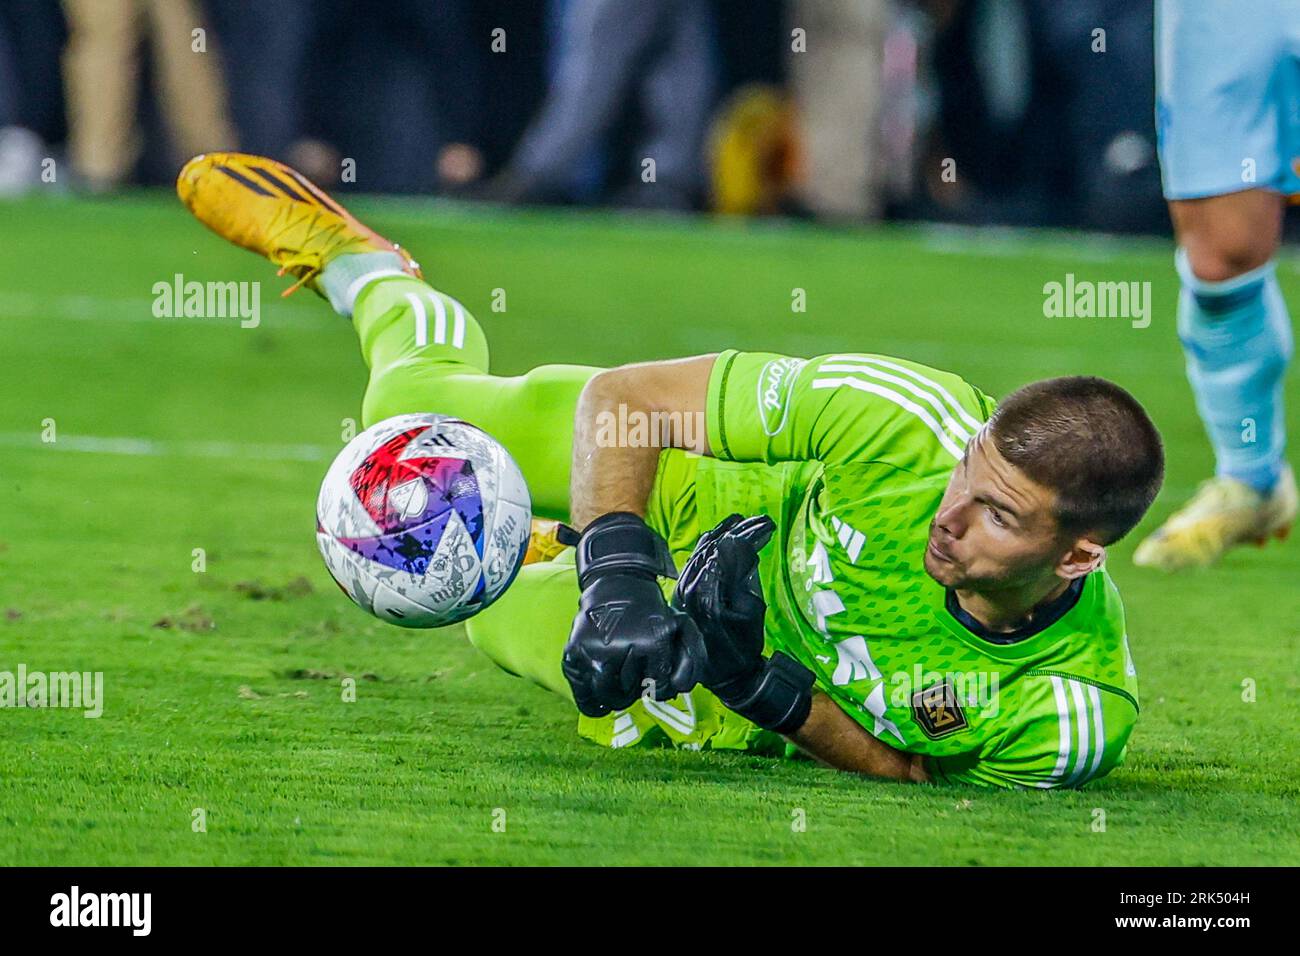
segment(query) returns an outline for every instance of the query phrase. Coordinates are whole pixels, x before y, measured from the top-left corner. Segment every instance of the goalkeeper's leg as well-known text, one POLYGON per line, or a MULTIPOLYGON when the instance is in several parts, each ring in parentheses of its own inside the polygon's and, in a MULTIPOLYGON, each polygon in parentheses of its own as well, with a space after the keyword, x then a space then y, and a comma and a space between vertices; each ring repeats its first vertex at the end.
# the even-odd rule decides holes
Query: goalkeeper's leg
MULTIPOLYGON (((500 441, 517 461, 529 485, 534 511, 539 516, 564 520, 568 514, 568 488, 574 413, 580 391, 598 368, 570 365, 545 365, 517 377, 489 375, 489 350, 481 327, 465 307, 456 300, 413 277, 389 275, 367 283, 358 292, 350 309, 370 375, 361 413, 365 425, 402 413, 433 412, 459 417, 483 429, 500 441)), ((330 287, 332 262, 321 283, 330 287)))
POLYGON ((400 413, 433 412, 460 417, 482 428, 502 442, 518 462, 529 485, 536 514, 564 519, 568 511, 568 477, 574 413, 579 392, 597 369, 574 366, 546 366, 515 378, 488 375, 488 349, 481 329, 463 305, 422 282, 418 266, 406 251, 368 228, 298 171, 268 158, 238 153, 213 153, 195 157, 183 167, 177 182, 178 196, 200 221, 225 239, 270 259, 302 284, 325 297, 339 314, 353 316, 371 374, 362 412, 366 424, 400 413))

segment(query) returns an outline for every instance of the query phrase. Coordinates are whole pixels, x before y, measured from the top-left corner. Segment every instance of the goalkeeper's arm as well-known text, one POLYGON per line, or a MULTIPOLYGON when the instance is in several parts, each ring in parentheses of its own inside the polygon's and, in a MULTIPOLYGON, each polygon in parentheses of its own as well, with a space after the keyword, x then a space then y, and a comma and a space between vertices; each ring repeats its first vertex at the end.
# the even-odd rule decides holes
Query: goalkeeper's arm
POLYGON ((923 756, 900 751, 878 740, 823 693, 815 691, 809 716, 799 729, 787 735, 788 739, 823 764, 836 769, 905 782, 927 782, 929 778, 923 764, 923 756))
POLYGON ((710 377, 717 355, 624 366, 597 373, 587 384, 577 404, 570 486, 571 521, 578 529, 610 512, 628 512, 644 516, 656 472, 660 452, 665 448, 677 448, 702 454, 710 454, 703 425, 710 377), (610 441, 610 423, 638 421, 665 426, 665 434, 648 427, 641 432, 653 440, 634 446, 618 434, 610 441))
MULTIPOLYGON (((701 444, 687 443, 694 430, 683 424, 703 419, 713 355, 699 358, 624 367, 597 374, 587 384, 576 408, 570 509, 572 522, 582 530, 576 546, 580 604, 562 659, 562 668, 580 711, 593 718, 630 706, 643 692, 664 701, 693 687, 705 659, 697 630, 686 613, 668 606, 657 579, 677 576, 666 541, 643 521, 662 446, 707 451, 701 444), (647 415, 646 422, 676 422, 675 429, 634 446, 616 428, 634 416, 647 415)), ((652 437, 644 427, 637 433, 652 437)))

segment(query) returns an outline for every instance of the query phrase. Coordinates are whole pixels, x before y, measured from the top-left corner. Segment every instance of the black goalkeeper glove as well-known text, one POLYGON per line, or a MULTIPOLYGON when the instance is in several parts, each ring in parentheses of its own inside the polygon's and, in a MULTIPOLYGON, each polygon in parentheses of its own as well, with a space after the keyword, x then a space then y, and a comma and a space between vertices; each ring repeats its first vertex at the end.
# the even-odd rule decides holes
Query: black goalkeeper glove
POLYGON ((669 606, 657 581, 658 576, 677 577, 667 543, 639 517, 624 511, 604 515, 587 526, 578 542, 577 568, 582 594, 570 637, 564 649, 562 668, 581 713, 595 718, 628 706, 647 692, 657 700, 668 700, 692 688, 707 657, 698 630, 687 613, 669 606))
POLYGON ((759 582, 758 554, 771 537, 775 526, 770 517, 758 516, 743 519, 734 513, 702 537, 681 573, 672 604, 688 613, 699 629, 708 655, 699 680, 730 709, 760 726, 779 733, 792 733, 804 723, 811 709, 812 672, 780 651, 765 659, 763 623, 766 607, 759 582))

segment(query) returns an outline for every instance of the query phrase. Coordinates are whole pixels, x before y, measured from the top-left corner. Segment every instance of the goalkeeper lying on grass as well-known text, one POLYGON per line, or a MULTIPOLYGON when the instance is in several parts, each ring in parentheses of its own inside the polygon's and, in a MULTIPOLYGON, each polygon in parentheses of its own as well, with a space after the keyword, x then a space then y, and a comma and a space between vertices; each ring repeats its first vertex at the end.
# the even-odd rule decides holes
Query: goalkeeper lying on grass
POLYGON ((831 766, 887 779, 1046 788, 1082 785, 1119 765, 1139 710, 1120 596, 1103 566, 1107 547, 1134 528, 1158 492, 1163 472, 1162 441, 1141 406, 1119 386, 1091 377, 1056 378, 1027 385, 998 404, 957 376, 903 360, 861 353, 804 359, 739 351, 610 369, 546 365, 519 377, 492 376, 483 330, 459 302, 425 284, 407 253, 363 226, 298 173, 269 159, 213 153, 187 163, 177 187, 186 206, 217 234, 270 258, 353 320, 370 373, 362 414, 366 425, 400 413, 431 411, 464 418, 492 433, 511 451, 529 481, 536 512, 583 529, 575 547, 525 567, 503 599, 466 624, 471 642, 502 667, 575 701, 582 736, 612 747, 668 741, 679 747, 780 751, 787 741, 831 766), (666 442, 617 440, 615 422, 670 422, 666 442))

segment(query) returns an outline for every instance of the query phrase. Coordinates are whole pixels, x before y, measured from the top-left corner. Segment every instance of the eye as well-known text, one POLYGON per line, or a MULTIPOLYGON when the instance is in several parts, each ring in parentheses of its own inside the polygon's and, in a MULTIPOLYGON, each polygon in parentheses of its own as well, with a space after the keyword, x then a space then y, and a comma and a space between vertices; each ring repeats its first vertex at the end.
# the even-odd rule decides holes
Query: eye
POLYGON ((1006 523, 1000 512, 996 508, 989 507, 987 510, 992 521, 999 527, 1007 527, 1006 523))

